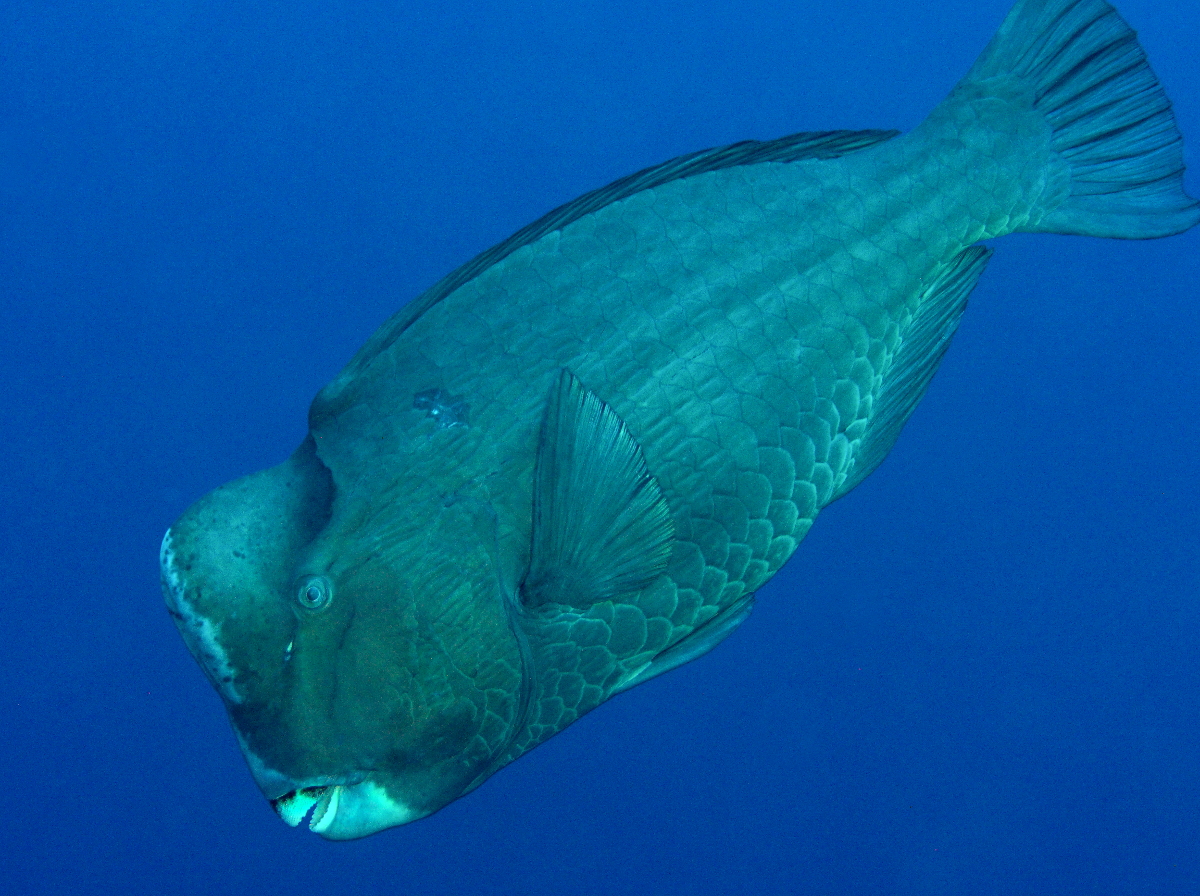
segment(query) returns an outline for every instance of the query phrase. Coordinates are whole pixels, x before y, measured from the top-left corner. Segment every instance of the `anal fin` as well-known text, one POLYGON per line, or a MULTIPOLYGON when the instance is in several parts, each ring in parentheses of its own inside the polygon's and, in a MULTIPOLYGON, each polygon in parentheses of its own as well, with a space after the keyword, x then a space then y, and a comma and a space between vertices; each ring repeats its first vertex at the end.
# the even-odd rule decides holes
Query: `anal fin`
POLYGON ((905 332, 900 347, 892 359, 877 399, 868 431, 856 449, 853 467, 832 498, 841 497, 855 487, 881 463, 893 446, 904 425, 925 393, 944 356, 957 329, 969 297, 993 252, 984 246, 972 246, 960 253, 938 273, 926 289, 917 313, 905 332))
POLYGON ((530 608, 552 603, 580 608, 641 590, 666 570, 674 534, 669 508, 657 480, 650 474, 639 446, 620 417, 565 368, 552 389, 541 431, 534 478, 531 566, 521 588, 522 602, 530 608))

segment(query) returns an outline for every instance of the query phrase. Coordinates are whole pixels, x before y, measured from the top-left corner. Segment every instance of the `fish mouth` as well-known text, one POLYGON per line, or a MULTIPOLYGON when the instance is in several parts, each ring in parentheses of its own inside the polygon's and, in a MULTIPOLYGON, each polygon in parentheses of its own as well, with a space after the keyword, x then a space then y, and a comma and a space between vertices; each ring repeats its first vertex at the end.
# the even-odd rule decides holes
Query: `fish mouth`
POLYGON ((283 821, 291 827, 296 827, 308 816, 308 828, 317 833, 324 832, 336 816, 341 790, 344 785, 333 784, 305 787, 293 790, 278 798, 270 800, 272 807, 283 821))
POLYGON ((321 784, 294 789, 269 802, 282 820, 291 827, 296 827, 307 818, 309 830, 331 840, 344 840, 360 838, 387 828, 404 824, 424 816, 429 812, 415 810, 391 797, 384 789, 371 781, 360 778, 351 782, 321 784))

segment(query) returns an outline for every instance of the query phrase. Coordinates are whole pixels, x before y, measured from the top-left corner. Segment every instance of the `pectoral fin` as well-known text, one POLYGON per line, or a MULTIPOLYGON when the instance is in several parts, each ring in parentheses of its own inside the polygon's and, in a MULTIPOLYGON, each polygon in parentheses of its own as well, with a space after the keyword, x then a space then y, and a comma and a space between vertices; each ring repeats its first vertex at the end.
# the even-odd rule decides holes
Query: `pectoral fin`
POLYGON ((669 557, 674 533, 670 512, 660 486, 648 470, 640 448, 621 418, 607 405, 588 390, 565 368, 553 387, 542 426, 534 479, 531 567, 521 588, 522 601, 531 608, 554 602, 580 608, 641 590, 664 571, 669 557))

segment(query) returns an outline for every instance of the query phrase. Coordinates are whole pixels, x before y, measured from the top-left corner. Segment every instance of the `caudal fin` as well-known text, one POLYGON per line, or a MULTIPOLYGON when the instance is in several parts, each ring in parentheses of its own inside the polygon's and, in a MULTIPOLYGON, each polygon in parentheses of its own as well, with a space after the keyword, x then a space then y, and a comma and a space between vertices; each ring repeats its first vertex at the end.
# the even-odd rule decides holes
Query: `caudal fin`
POLYGON ((1184 193, 1182 143, 1169 102, 1136 39, 1136 34, 1104 0, 1019 0, 965 79, 978 83, 993 78, 1021 78, 1031 90, 1035 107, 1052 127, 1052 148, 1069 168, 1070 194, 1060 191, 1052 206, 1038 209, 1026 230, 1124 238, 1153 238, 1179 233, 1200 221, 1200 205, 1184 193))

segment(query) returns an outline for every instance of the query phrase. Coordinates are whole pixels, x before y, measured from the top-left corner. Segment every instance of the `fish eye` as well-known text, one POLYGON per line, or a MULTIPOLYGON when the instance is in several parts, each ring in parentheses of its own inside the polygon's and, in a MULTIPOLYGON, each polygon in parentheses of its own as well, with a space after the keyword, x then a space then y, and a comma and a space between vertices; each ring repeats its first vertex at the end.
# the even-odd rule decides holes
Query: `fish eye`
POLYGON ((332 597, 332 586, 328 579, 322 576, 314 576, 302 579, 297 590, 297 601, 303 607, 310 610, 320 609, 328 605, 332 597))

